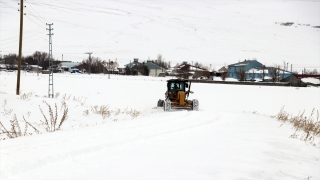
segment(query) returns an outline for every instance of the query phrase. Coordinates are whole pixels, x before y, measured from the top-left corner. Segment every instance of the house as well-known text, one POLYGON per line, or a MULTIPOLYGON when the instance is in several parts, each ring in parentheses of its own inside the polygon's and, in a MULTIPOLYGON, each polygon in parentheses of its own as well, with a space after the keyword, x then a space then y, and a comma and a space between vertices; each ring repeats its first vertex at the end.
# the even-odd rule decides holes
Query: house
POLYGON ((268 70, 268 74, 265 75, 269 77, 270 77, 268 81, 274 82, 277 81, 277 82, 282 80, 283 79, 284 79, 292 75, 292 72, 282 69, 281 69, 278 67, 265 67, 265 70, 268 70))
POLYGON ((214 75, 218 77, 222 76, 223 75, 227 75, 228 74, 228 70, 227 67, 223 67, 225 66, 221 67, 218 71, 213 73, 212 75, 214 75))
POLYGON ((302 81, 301 78, 297 78, 299 77, 295 74, 291 74, 291 75, 281 80, 281 82, 290 82, 290 86, 301 87, 305 87, 308 85, 302 81))
POLYGON ((237 78, 237 73, 241 71, 239 70, 244 70, 242 71, 246 72, 253 68, 259 68, 263 66, 261 63, 256 60, 244 60, 244 61, 229 65, 228 64, 228 69, 229 77, 232 78, 237 78))
POLYGON ((165 72, 165 69, 155 64, 151 61, 146 61, 148 62, 144 64, 149 68, 149 76, 159 76, 159 74, 165 72))
POLYGON ((191 76, 193 77, 191 78, 205 78, 203 77, 209 78, 210 74, 210 73, 207 69, 191 65, 186 62, 183 62, 182 64, 175 66, 173 72, 172 70, 172 74, 177 75, 175 76, 183 77, 187 79, 191 76))
POLYGON ((120 75, 125 75, 125 65, 121 63, 118 62, 118 68, 117 68, 119 72, 120 75))
POLYGON ((41 72, 43 68, 41 66, 35 65, 29 65, 29 71, 32 72, 41 72))
POLYGON ((280 25, 285 26, 290 26, 294 24, 293 22, 283 22, 285 23, 281 23, 280 25))
POLYGON ((296 77, 301 79, 306 78, 312 78, 319 79, 320 81, 320 75, 319 74, 317 75, 300 74, 295 74, 296 77))
POLYGON ((223 67, 219 69, 218 72, 221 73, 227 73, 228 71, 229 70, 225 67, 223 67))
POLYGON ((292 75, 288 77, 283 79, 282 81, 285 82, 290 82, 292 86, 297 86, 302 87, 300 86, 304 87, 308 85, 315 86, 320 86, 320 75, 316 75, 298 74, 292 74, 292 75))
POLYGON ((7 69, 7 65, 5 64, 0 64, 0 69, 7 69))
POLYGON ((135 58, 133 62, 129 62, 131 63, 125 65, 125 67, 127 67, 131 69, 136 70, 138 75, 141 75, 142 73, 138 71, 139 68, 144 65, 148 67, 149 71, 149 76, 156 76, 156 77, 160 75, 158 74, 165 72, 165 69, 159 66, 152 61, 143 62, 139 62, 139 59, 135 58))
POLYGON ((104 73, 111 74, 118 74, 120 73, 119 66, 118 62, 108 61, 110 62, 106 62, 104 65, 104 70, 103 68, 104 73))
POLYGON ((58 65, 59 69, 61 69, 62 72, 71 72, 72 70, 72 68, 74 68, 79 65, 81 64, 77 62, 62 62, 58 65))
POLYGON ((291 76, 292 73, 289 71, 278 68, 272 67, 263 67, 265 68, 260 67, 256 67, 256 68, 249 69, 249 70, 245 72, 246 76, 246 80, 259 79, 268 81, 272 81, 272 78, 275 78, 276 80, 277 81, 288 77, 291 76), (275 76, 277 77, 272 77, 275 76))
POLYGON ((246 78, 247 80, 258 79, 265 79, 265 77, 269 76, 269 72, 268 69, 256 68, 252 68, 245 72, 246 74, 246 78))

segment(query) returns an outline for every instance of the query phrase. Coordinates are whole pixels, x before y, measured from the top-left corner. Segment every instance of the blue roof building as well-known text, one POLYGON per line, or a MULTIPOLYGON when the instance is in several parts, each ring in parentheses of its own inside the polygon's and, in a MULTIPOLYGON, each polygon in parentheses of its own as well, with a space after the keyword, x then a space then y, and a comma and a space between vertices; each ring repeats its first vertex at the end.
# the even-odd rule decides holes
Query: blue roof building
POLYGON ((256 60, 244 60, 244 61, 229 65, 228 64, 228 69, 229 77, 232 78, 237 78, 237 77, 236 73, 240 71, 242 69, 246 72, 251 69, 254 68, 259 68, 264 64, 262 64, 256 60))

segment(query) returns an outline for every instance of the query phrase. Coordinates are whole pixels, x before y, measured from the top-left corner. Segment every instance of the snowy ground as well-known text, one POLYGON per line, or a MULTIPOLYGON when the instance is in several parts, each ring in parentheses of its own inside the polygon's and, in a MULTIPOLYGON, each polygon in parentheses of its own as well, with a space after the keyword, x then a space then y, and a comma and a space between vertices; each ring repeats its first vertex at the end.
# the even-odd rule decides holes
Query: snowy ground
POLYGON ((320 84, 320 80, 315 78, 302 78, 301 80, 306 83, 319 84, 320 84))
MULTIPOLYGON (((166 86, 165 78, 129 76, 111 76, 109 80, 107 75, 65 74, 54 74, 54 92, 60 94, 57 98, 51 99, 47 98, 48 90, 48 75, 32 73, 21 73, 21 96, 15 95, 16 81, 16 72, 1 72, 0 77, 0 95, 1 109, 0 120, 8 128, 15 114, 24 132, 23 117, 42 132, 13 139, 1 139, 0 179, 309 179, 320 179, 319 136, 312 143, 289 137, 295 132, 289 124, 283 124, 270 116, 277 114, 284 105, 286 110, 294 115, 303 110, 309 115, 313 108, 320 111, 320 88, 277 87, 206 84, 192 84, 191 88, 195 93, 189 97, 200 101, 200 111, 177 110, 164 113, 162 109, 153 109, 158 99, 163 99, 166 86), (61 109, 63 98, 69 108, 68 117, 61 130, 48 134, 39 121, 45 119, 40 111, 39 105, 47 117, 49 117, 48 107, 43 101, 48 102, 54 110, 54 103, 57 103, 58 121, 62 117, 61 109), (100 115, 91 112, 93 106, 109 105, 111 116, 104 118, 100 115), (131 113, 139 111, 139 115, 131 113), (28 93, 33 95, 27 97, 28 93)), ((28 132, 33 132, 29 126, 28 132)))

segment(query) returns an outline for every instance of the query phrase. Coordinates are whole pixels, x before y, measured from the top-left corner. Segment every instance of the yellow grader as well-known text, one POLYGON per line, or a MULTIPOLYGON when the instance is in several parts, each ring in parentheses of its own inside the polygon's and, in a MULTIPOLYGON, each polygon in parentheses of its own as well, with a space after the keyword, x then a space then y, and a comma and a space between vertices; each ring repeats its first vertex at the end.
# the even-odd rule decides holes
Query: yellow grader
POLYGON ((172 79, 167 81, 167 90, 165 94, 165 100, 159 100, 157 104, 157 107, 163 107, 164 111, 169 111, 173 108, 180 108, 185 109, 198 110, 199 108, 199 103, 197 99, 189 100, 188 99, 190 93, 193 94, 192 90, 191 92, 190 90, 191 86, 191 82, 190 81, 188 85, 188 80, 184 79, 172 79))

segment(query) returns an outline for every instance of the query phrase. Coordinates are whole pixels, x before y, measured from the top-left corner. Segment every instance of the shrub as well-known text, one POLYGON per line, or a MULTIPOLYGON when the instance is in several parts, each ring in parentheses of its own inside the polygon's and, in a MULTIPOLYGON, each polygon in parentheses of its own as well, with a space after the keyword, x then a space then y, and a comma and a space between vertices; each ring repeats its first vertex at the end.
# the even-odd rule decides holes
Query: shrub
POLYGON ((95 114, 100 114, 103 118, 104 119, 110 116, 111 114, 110 109, 109 111, 109 106, 107 105, 101 105, 100 107, 96 105, 97 106, 91 107, 91 111, 95 114))
POLYGON ((45 101, 43 102, 48 106, 49 110, 49 113, 50 119, 48 119, 41 109, 40 104, 39 107, 41 112, 44 117, 45 121, 41 121, 44 125, 47 132, 53 132, 61 128, 62 124, 64 123, 67 118, 68 108, 65 103, 62 103, 63 110, 63 114, 62 116, 59 124, 57 128, 57 124, 58 114, 57 110, 57 106, 55 103, 55 115, 53 111, 53 110, 49 104, 45 101))
POLYGON ((301 114, 300 111, 297 116, 293 116, 288 113, 289 112, 284 111, 284 105, 276 116, 272 116, 274 117, 281 121, 285 122, 289 122, 295 129, 295 133, 290 137, 297 137, 296 133, 299 131, 303 131, 303 133, 301 137, 301 139, 305 141, 310 140, 310 141, 314 140, 314 137, 320 135, 320 130, 319 111, 314 109, 313 109, 309 117, 305 116, 305 110, 303 110, 301 114), (313 116, 316 114, 316 117, 313 116))
POLYGON ((1 133, 2 134, 6 134, 8 138, 16 138, 22 136, 32 135, 32 133, 28 133, 28 126, 32 127, 37 134, 41 133, 30 123, 26 121, 24 117, 23 118, 23 119, 25 123, 24 130, 22 133, 20 126, 20 125, 17 119, 16 115, 15 113, 12 120, 10 120, 10 127, 11 125, 10 132, 0 121, 1 133))
POLYGON ((22 93, 24 94, 20 95, 20 99, 23 100, 29 100, 29 98, 33 96, 34 92, 31 92, 27 93, 22 93))

